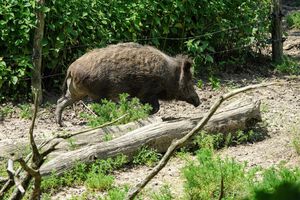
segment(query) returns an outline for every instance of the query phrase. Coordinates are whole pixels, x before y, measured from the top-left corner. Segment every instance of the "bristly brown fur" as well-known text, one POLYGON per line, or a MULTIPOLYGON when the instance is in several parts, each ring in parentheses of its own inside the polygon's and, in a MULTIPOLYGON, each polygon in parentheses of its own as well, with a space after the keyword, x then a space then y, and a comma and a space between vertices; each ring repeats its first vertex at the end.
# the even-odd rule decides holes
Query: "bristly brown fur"
POLYGON ((57 104, 62 108, 71 101, 62 99, 70 99, 74 101, 81 99, 87 95, 94 99, 98 99, 105 98, 113 100, 117 100, 119 93, 127 93, 133 97, 137 97, 144 103, 149 103, 154 107, 154 111, 158 111, 159 107, 158 99, 166 100, 170 100, 174 99, 186 101, 196 106, 199 105, 199 98, 194 89, 192 84, 190 68, 192 60, 184 55, 178 55, 174 58, 169 56, 155 48, 150 46, 145 46, 135 43, 122 43, 114 45, 110 45, 105 48, 96 49, 88 52, 71 64, 67 72, 67 85, 69 83, 65 96, 60 99, 59 102, 68 102, 57 104))

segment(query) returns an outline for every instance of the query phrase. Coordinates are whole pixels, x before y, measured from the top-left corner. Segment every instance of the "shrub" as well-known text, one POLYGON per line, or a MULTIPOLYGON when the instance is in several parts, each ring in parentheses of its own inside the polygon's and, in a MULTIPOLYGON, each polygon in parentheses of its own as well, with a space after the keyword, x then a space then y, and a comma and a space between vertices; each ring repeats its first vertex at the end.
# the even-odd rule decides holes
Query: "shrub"
MULTIPOLYGON (((199 74, 203 71, 213 71, 219 61, 234 61, 248 55, 244 52, 251 50, 244 47, 254 43, 262 46, 265 39, 269 37, 269 17, 270 0, 223 0, 215 1, 205 0, 201 1, 195 0, 177 1, 173 0, 167 1, 150 0, 132 1, 113 0, 109 1, 85 0, 59 0, 47 1, 45 7, 37 8, 35 0, 3 0, 0 10, 0 46, 1 50, 0 59, 0 81, 1 101, 6 94, 12 97, 21 96, 29 92, 30 81, 25 80, 31 76, 30 70, 32 66, 31 57, 34 27, 36 22, 34 13, 36 9, 41 9, 46 15, 44 38, 42 42, 43 48, 43 75, 51 75, 63 73, 68 65, 88 50, 97 47, 102 47, 112 43, 131 41, 153 45, 171 54, 186 52, 195 58, 195 72, 199 74)), ((57 81, 63 77, 58 76, 53 79, 43 79, 44 83, 48 82, 52 89, 57 87, 57 81)))
POLYGON ((102 190, 107 190, 111 188, 114 182, 114 177, 110 175, 106 175, 102 173, 89 173, 86 181, 85 182, 85 186, 86 184, 87 188, 97 190, 104 191, 102 190))
POLYGON ((287 23, 290 28, 295 28, 300 29, 300 12, 294 12, 292 13, 288 15, 287 14, 286 21, 287 23))
POLYGON ((133 161, 134 164, 146 164, 148 166, 152 166, 160 160, 158 159, 162 156, 156 150, 152 149, 150 149, 144 146, 145 147, 140 148, 137 154, 134 156, 133 161))
POLYGON ((124 115, 127 115, 116 123, 119 124, 124 124, 139 119, 144 118, 148 116, 152 107, 148 104, 144 105, 140 103, 139 99, 135 98, 133 98, 130 100, 128 99, 129 95, 127 94, 120 94, 119 96, 119 100, 120 100, 118 104, 114 102, 104 99, 102 99, 100 104, 96 103, 94 103, 90 105, 91 109, 97 116, 85 113, 85 114, 80 115, 88 120, 88 125, 94 127, 98 126, 107 122, 110 122, 124 115))
POLYGON ((238 200, 245 199, 253 200, 268 199, 298 199, 300 192, 299 188, 300 184, 300 168, 289 169, 281 165, 276 168, 274 167, 267 169, 257 168, 253 168, 249 170, 246 170, 246 164, 242 164, 230 159, 221 159, 219 156, 215 155, 211 149, 203 149, 197 152, 197 161, 190 161, 183 169, 183 173, 186 180, 185 187, 185 199, 221 199, 220 196, 221 190, 223 194, 221 198, 225 200, 232 199, 238 200))

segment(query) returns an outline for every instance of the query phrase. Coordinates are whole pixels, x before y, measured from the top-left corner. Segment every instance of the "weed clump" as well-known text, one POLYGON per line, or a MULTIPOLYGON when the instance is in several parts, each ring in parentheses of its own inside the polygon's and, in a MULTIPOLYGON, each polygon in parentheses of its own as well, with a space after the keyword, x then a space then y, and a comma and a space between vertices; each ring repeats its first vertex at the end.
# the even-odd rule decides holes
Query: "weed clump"
POLYGON ((152 109, 152 107, 148 104, 143 105, 138 98, 134 98, 130 99, 128 94, 124 93, 119 95, 119 104, 106 99, 102 99, 100 103, 93 103, 89 105, 91 109, 96 115, 89 114, 84 112, 81 116, 88 120, 88 125, 94 127, 98 126, 107 122, 110 122, 122 116, 125 116, 116 123, 123 124, 140 119, 147 117, 152 109))

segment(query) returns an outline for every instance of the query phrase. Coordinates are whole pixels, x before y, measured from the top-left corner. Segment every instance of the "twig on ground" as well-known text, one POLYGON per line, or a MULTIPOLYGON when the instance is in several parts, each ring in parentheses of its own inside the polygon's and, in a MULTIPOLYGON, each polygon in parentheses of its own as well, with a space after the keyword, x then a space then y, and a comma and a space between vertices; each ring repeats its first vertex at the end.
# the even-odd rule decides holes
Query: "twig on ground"
POLYGON ((85 108, 86 109, 92 114, 97 117, 99 116, 94 112, 81 100, 80 101, 80 102, 85 108))
POLYGON ((128 115, 128 113, 125 114, 114 120, 110 122, 105 123, 101 125, 91 128, 73 133, 62 134, 58 134, 53 138, 51 140, 58 138, 66 139, 77 135, 91 131, 111 125, 119 121, 128 115))

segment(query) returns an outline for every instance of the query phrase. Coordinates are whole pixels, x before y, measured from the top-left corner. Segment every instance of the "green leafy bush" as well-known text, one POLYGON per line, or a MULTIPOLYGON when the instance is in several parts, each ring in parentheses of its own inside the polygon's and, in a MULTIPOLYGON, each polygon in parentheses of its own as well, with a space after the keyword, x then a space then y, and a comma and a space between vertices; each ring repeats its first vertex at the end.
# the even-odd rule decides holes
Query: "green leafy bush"
POLYGON ((35 4, 35 0, 1 0, 0 15, 0 46, 1 50, 0 57, 0 101, 4 100, 5 95, 12 97, 17 98, 25 94, 29 91, 30 82, 21 79, 30 76, 30 69, 32 66, 30 56, 32 49, 32 31, 35 25, 35 13, 34 15, 35 4), (19 93, 14 93, 17 89, 19 93))
POLYGON ((157 150, 147 148, 145 145, 144 147, 140 148, 137 154, 134 156, 133 161, 134 164, 146 164, 148 166, 152 166, 159 161, 159 159, 161 156, 161 154, 156 151, 157 150))
POLYGON ((193 162, 187 165, 183 170, 184 177, 186 178, 185 190, 186 198, 189 199, 220 199, 221 188, 221 184, 222 178, 224 183, 225 198, 221 199, 242 199, 243 197, 247 197, 250 193, 248 188, 250 184, 247 182, 253 180, 253 174, 249 173, 249 176, 245 171, 245 166, 238 163, 233 160, 229 159, 223 160, 216 156, 214 156, 212 150, 204 149, 199 151, 197 155, 197 162, 193 162))
MULTIPOLYGON (((270 0, 222 0, 216 1, 204 0, 200 1, 196 0, 179 1, 175 0, 165 1, 151 0, 131 1, 113 0, 109 1, 85 0, 60 0, 46 1, 46 6, 38 9, 34 0, 3 0, 0 10, 0 46, 1 50, 0 57, 0 88, 2 101, 5 95, 13 97, 23 95, 29 92, 30 81, 26 80, 31 77, 31 57, 35 20, 35 11, 39 9, 45 13, 45 30, 43 42, 43 75, 52 75, 64 73, 67 66, 86 51, 96 47, 102 47, 112 43, 131 41, 153 45, 166 52, 173 54, 186 52, 195 58, 195 72, 199 74, 203 71, 213 71, 218 62, 243 58, 250 49, 244 47, 254 43, 260 46, 264 44, 264 40, 269 37, 269 17, 270 0), (17 93, 13 91, 22 91, 17 93)), ((55 78, 43 80, 47 89, 47 85, 58 88, 57 81, 61 80, 64 76, 56 76, 55 78)))
POLYGON ((286 21, 287 23, 290 28, 295 28, 300 29, 300 12, 294 12, 292 13, 288 15, 287 14, 286 21))
POLYGON ((300 194, 299 186, 300 186, 300 168, 289 169, 280 165, 278 168, 273 167, 268 169, 257 168, 247 169, 245 164, 241 164, 231 159, 222 159, 213 153, 213 150, 209 149, 203 149, 197 152, 197 161, 190 161, 183 169, 183 173, 186 180, 185 185, 185 199, 221 199, 220 196, 225 200, 233 199, 238 200, 247 199, 251 200, 274 199, 282 200, 287 199, 298 199, 300 194))
POLYGON ((128 99, 129 95, 127 94, 120 94, 119 97, 119 103, 117 103, 104 99, 102 99, 100 104, 96 103, 94 103, 90 105, 91 109, 97 116, 85 113, 81 115, 88 120, 88 125, 94 127, 98 126, 107 122, 110 122, 120 117, 125 115, 126 116, 117 122, 119 124, 124 124, 139 119, 144 118, 148 116, 152 108, 148 103, 144 105, 140 103, 139 99, 136 98, 128 99))

